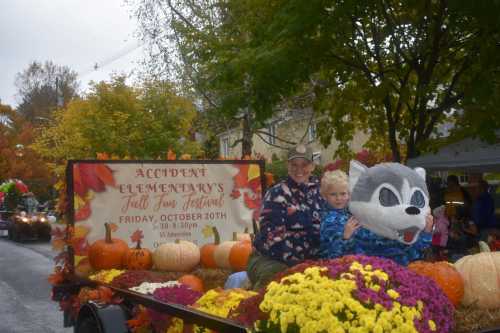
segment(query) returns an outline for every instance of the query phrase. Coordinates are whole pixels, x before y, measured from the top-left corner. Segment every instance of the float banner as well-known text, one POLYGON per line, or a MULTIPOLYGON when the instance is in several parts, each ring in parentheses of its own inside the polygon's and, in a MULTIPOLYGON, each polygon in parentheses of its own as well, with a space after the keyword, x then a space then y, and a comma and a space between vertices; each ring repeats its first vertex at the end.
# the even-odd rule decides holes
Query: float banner
POLYGON ((163 243, 172 242, 178 239, 192 241, 200 246, 214 241, 213 227, 217 228, 222 241, 232 239, 233 232, 242 232, 246 229, 252 231, 252 219, 257 219, 259 212, 262 195, 262 185, 263 161, 237 161, 141 161, 68 161, 68 192, 72 211, 75 239, 74 249, 76 257, 85 257, 88 246, 99 239, 104 239, 105 233, 104 223, 109 223, 112 230, 112 238, 119 238, 133 247, 140 234, 142 247, 154 249, 163 243))

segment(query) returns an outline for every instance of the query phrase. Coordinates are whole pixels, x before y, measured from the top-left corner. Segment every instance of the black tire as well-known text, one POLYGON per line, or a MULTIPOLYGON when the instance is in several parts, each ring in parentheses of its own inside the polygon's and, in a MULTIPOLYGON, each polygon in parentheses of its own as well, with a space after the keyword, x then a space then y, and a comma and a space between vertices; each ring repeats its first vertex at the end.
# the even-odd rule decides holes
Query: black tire
POLYGON ((98 322, 93 316, 89 316, 84 319, 76 325, 74 327, 74 333, 96 333, 101 332, 100 326, 98 322))

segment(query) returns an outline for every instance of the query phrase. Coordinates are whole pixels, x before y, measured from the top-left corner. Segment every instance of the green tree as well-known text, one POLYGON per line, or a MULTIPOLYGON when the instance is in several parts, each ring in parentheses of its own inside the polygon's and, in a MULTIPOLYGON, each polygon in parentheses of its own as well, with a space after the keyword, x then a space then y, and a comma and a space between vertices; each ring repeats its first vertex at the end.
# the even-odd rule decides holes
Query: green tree
POLYGON ((85 98, 73 100, 64 108, 56 111, 54 124, 45 128, 37 139, 34 148, 43 156, 51 159, 60 166, 67 159, 80 159, 95 158, 98 153, 106 153, 122 158, 131 157, 145 159, 165 158, 168 148, 180 153, 199 154, 199 147, 190 134, 196 115, 195 107, 189 100, 174 93, 170 84, 162 82, 146 82, 140 89, 126 85, 124 77, 116 77, 110 82, 94 83, 91 90, 85 98))
POLYGON ((491 139, 499 117, 489 98, 497 96, 500 61, 496 55, 500 40, 499 1, 427 0, 422 1, 366 0, 310 1, 294 0, 162 1, 139 0, 151 20, 142 19, 143 28, 148 28, 160 54, 170 49, 167 42, 174 41, 185 69, 201 91, 208 91, 217 102, 217 112, 236 115, 245 109, 249 114, 249 121, 258 127, 276 112, 277 106, 291 97, 312 91, 311 105, 318 116, 324 116, 319 128, 322 141, 327 146, 333 135, 341 144, 339 153, 345 153, 355 132, 359 129, 370 133, 369 150, 381 144, 389 147, 396 161, 415 156, 431 148, 434 137, 439 137, 438 129, 441 124, 448 123, 455 126, 455 131, 474 132, 491 139), (159 18, 170 23, 170 30, 154 29, 160 25, 150 23, 159 18))

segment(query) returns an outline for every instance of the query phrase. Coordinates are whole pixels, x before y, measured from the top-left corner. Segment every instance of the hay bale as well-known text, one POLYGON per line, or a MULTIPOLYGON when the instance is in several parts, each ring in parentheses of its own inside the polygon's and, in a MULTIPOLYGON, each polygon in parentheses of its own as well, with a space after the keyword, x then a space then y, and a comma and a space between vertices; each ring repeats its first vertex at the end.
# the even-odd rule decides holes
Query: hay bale
POLYGON ((467 307, 463 306, 458 307, 455 311, 455 325, 453 333, 465 333, 478 332, 483 330, 496 328, 500 327, 500 309, 490 310, 480 309, 473 305, 467 307))

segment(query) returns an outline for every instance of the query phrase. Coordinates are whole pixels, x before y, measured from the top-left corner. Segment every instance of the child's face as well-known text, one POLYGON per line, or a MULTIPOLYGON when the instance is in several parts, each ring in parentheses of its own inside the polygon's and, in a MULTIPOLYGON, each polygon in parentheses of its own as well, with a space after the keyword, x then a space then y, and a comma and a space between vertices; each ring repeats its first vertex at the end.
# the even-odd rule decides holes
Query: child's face
POLYGON ((334 208, 338 209, 342 209, 346 207, 348 203, 350 196, 348 190, 347 185, 341 184, 335 184, 333 185, 329 185, 323 193, 325 200, 334 208))

